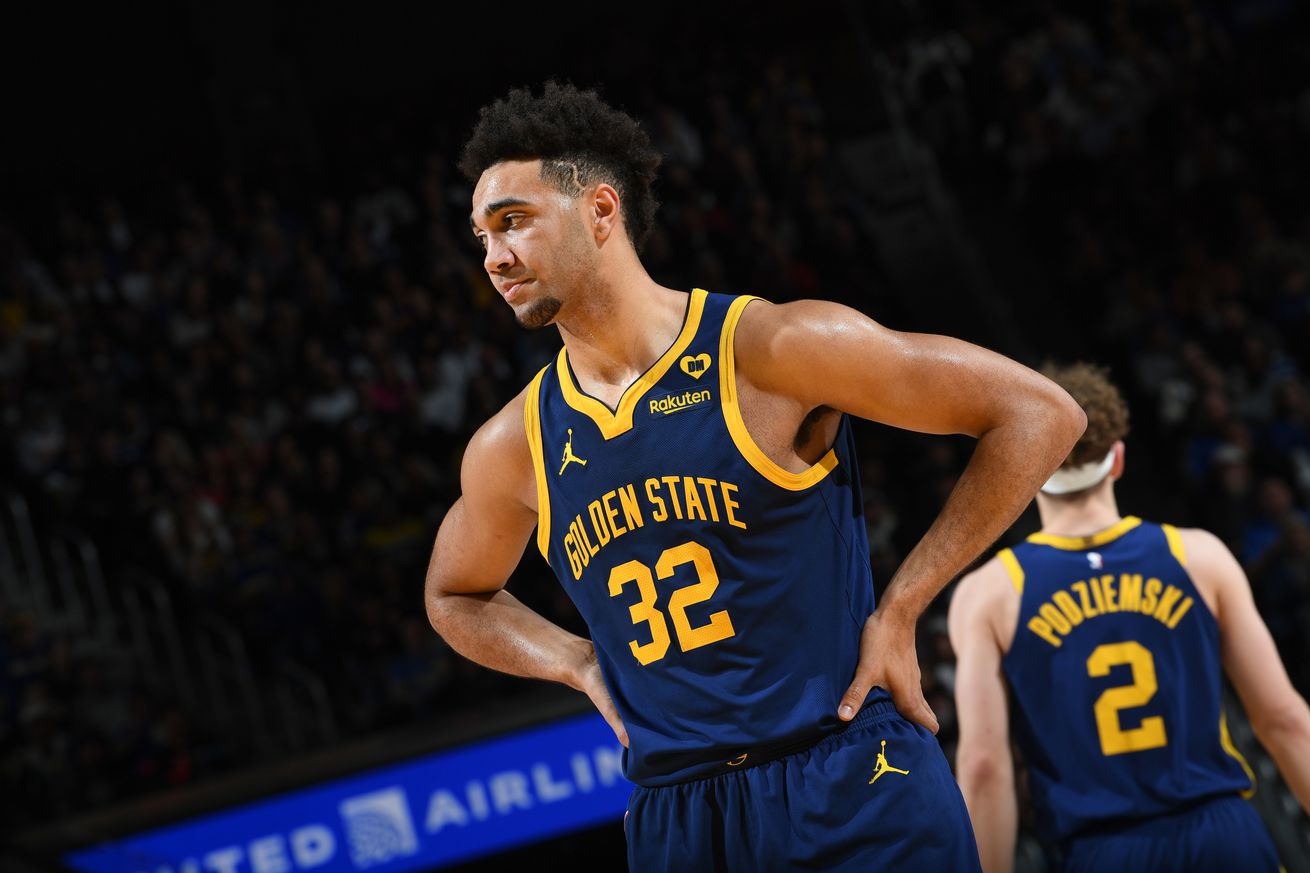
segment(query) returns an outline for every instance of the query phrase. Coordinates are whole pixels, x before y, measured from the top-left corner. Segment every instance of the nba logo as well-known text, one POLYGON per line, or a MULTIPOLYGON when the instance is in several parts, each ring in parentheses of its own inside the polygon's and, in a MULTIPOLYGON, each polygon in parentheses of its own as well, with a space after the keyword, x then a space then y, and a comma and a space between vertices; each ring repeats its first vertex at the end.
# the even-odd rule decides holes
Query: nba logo
POLYGON ((340 813, 345 824, 350 847, 351 858, 356 867, 361 869, 385 863, 399 857, 415 854, 418 850, 418 844, 404 792, 398 786, 385 790, 344 800, 340 805, 340 813))
POLYGON ((1091 569, 1099 570, 1103 568, 1103 559, 1101 554, 1097 552, 1088 552, 1087 557, 1091 569))

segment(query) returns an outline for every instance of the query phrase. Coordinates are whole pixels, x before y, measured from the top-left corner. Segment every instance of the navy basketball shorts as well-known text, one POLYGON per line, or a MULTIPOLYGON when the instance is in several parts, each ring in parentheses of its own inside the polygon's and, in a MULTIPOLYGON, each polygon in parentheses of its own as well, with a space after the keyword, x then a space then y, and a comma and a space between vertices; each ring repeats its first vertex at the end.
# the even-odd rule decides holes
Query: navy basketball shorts
POLYGON ((799 751, 752 766, 748 758, 741 768, 717 776, 655 788, 637 786, 631 797, 625 825, 630 873, 718 873, 768 873, 788 871, 914 871, 918 873, 980 870, 977 848, 963 798, 938 743, 929 731, 902 718, 879 689, 845 730, 799 751))
POLYGON ((1062 870, 1066 873, 1102 873, 1107 870, 1137 873, 1232 873, 1278 873, 1280 865, 1271 837, 1255 809, 1239 796, 1227 794, 1183 811, 1154 817, 1123 828, 1074 837, 1064 845, 1062 870))

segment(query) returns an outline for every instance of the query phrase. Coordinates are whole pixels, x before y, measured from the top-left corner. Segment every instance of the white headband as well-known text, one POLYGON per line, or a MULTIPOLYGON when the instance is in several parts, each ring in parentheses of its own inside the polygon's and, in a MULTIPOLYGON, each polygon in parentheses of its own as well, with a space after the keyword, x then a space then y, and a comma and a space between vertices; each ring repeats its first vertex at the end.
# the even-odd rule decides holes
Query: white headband
POLYGON ((1091 462, 1071 468, 1059 468, 1040 489, 1044 494, 1061 495, 1081 491, 1100 483, 1109 473, 1114 464, 1115 452, 1113 447, 1101 462, 1091 462))

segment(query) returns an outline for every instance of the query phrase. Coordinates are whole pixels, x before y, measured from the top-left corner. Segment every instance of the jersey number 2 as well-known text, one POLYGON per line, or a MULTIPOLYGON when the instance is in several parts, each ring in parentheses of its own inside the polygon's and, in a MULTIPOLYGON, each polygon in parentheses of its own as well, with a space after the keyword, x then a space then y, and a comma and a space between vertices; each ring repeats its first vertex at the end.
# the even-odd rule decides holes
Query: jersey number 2
POLYGON ((1094 704, 1094 711, 1103 754, 1107 756, 1162 747, 1168 744, 1163 717, 1151 716, 1143 719, 1138 727, 1125 730, 1121 725, 1120 710, 1146 705, 1158 690, 1154 660, 1150 651, 1138 642, 1130 641, 1115 644, 1103 644, 1095 649, 1087 661, 1088 674, 1092 677, 1108 676, 1113 666, 1127 665, 1131 667, 1133 681, 1131 685, 1114 687, 1104 690, 1094 704))
MULTIPOLYGON (((692 628, 686 613, 687 607, 709 600, 720 583, 710 552, 699 543, 689 542, 663 551, 655 565, 655 575, 661 580, 670 579, 679 565, 692 564, 698 579, 697 583, 674 590, 669 599, 668 612, 672 619, 680 647, 685 652, 734 636, 735 631, 727 611, 721 610, 710 615, 707 623, 692 628)), ((657 593, 650 567, 634 559, 612 568, 608 584, 610 597, 619 596, 626 584, 635 583, 641 599, 629 608, 634 625, 646 621, 652 641, 642 644, 631 640, 630 647, 638 662, 644 666, 661 659, 666 655, 671 641, 665 616, 656 606, 657 593)))

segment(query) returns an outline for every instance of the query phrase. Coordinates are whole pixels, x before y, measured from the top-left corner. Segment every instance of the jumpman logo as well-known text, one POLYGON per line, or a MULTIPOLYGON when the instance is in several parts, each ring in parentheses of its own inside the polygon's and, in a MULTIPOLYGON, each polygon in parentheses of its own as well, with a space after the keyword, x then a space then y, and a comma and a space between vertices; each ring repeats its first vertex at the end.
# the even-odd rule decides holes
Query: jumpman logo
POLYGON ((893 767, 889 765, 885 756, 886 740, 881 740, 881 750, 876 759, 873 775, 868 784, 873 784, 883 775, 890 772, 908 775, 910 771, 893 767))
POLYGON ((570 462, 574 462, 586 467, 587 461, 578 457, 573 453, 571 445, 572 441, 572 429, 568 428, 568 436, 562 460, 563 462, 558 475, 562 475, 565 469, 570 462))

